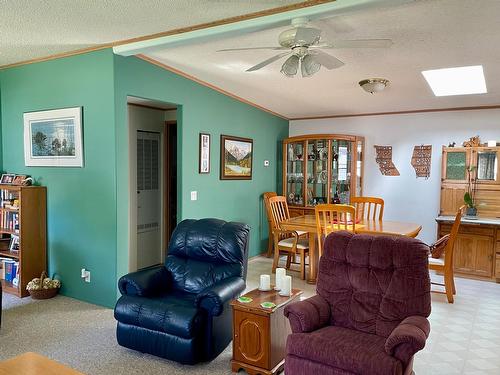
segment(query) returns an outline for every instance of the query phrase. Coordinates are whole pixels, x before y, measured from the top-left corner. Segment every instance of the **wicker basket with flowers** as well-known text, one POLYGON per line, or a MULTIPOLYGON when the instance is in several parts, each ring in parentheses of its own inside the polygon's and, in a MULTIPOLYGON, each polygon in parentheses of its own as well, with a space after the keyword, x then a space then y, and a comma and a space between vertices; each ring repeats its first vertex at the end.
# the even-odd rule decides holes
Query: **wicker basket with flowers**
POLYGON ((36 278, 29 282, 26 288, 30 294, 33 299, 46 299, 54 297, 58 293, 61 286, 60 280, 48 278, 45 271, 43 271, 40 278, 36 278))

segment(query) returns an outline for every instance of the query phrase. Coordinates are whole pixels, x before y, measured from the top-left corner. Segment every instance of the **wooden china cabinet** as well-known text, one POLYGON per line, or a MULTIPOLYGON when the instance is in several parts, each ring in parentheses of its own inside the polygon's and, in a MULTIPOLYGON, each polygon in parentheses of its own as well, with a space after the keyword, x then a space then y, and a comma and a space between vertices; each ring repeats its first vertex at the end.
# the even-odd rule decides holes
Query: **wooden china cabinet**
POLYGON ((477 217, 463 217, 457 238, 454 253, 454 269, 456 273, 473 277, 500 281, 500 147, 473 146, 475 147, 443 147, 441 194, 440 216, 436 219, 438 223, 438 238, 451 231, 452 221, 459 207, 465 203, 463 199, 467 188, 468 172, 476 185, 476 195, 477 217))
POLYGON ((362 196, 363 174, 364 138, 359 136, 332 134, 316 134, 311 135, 291 137, 283 140, 283 194, 287 199, 291 217, 313 213, 315 205, 323 203, 342 203, 349 204, 351 196, 362 196))

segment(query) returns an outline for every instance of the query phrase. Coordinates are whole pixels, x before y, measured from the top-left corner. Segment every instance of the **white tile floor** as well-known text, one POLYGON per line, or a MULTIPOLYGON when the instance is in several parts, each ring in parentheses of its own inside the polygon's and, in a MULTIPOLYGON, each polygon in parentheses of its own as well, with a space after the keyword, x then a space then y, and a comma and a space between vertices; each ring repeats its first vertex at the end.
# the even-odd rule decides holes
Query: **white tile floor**
MULTIPOLYGON (((489 282, 466 279, 456 277, 457 294, 454 304, 448 304, 444 295, 432 293, 432 312, 429 318, 431 325, 431 333, 425 348, 415 356, 414 371, 419 375, 429 374, 436 375, 446 374, 489 375, 500 375, 500 284, 489 282)), ((248 289, 257 288, 260 274, 270 274, 272 261, 268 258, 258 257, 250 261, 247 281, 248 289)), ((293 277, 293 287, 304 290, 304 299, 315 294, 315 286, 306 283, 299 279, 297 272, 289 272, 293 277)), ((433 280, 441 281, 439 276, 432 275, 433 280)))

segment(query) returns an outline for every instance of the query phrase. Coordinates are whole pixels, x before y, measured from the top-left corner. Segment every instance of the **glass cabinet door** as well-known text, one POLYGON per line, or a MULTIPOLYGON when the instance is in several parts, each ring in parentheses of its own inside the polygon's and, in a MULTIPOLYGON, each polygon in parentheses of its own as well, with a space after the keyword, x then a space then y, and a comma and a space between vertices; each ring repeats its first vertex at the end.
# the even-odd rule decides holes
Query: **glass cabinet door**
POLYGON ((451 150, 445 151, 443 157, 445 158, 444 179, 453 182, 465 181, 467 177, 468 155, 468 151, 461 149, 463 150, 451 150))
POLYGON ((331 185, 330 189, 331 203, 349 204, 350 200, 351 172, 352 141, 340 140, 331 140, 331 185))
POLYGON ((287 154, 286 161, 286 191, 288 204, 293 205, 304 205, 303 198, 304 167, 304 158, 308 156, 304 154, 305 147, 304 146, 304 142, 300 141, 301 142, 293 142, 286 145, 287 148, 286 153, 287 154))
POLYGON ((362 196, 362 190, 363 182, 362 178, 363 158, 363 142, 358 140, 356 146, 356 151, 357 155, 356 160, 356 196, 362 196))
POLYGON ((307 175, 306 206, 314 206, 323 203, 328 203, 328 159, 328 150, 329 140, 308 140, 307 145, 307 152, 305 156, 307 159, 307 175))
POLYGON ((493 150, 484 149, 482 150, 478 150, 477 155, 477 178, 480 183, 482 181, 487 182, 494 182, 498 181, 498 162, 497 151, 493 149, 493 150))

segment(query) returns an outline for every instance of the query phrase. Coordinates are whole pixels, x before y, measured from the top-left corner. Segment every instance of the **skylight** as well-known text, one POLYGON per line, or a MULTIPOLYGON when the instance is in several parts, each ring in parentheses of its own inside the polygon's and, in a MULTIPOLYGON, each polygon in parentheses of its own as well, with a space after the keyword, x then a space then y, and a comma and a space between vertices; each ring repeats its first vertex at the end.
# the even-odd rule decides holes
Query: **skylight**
POLYGON ((423 76, 427 81, 435 96, 441 96, 462 95, 487 93, 487 90, 482 65, 478 65, 476 66, 470 66, 450 68, 422 71, 423 76))

